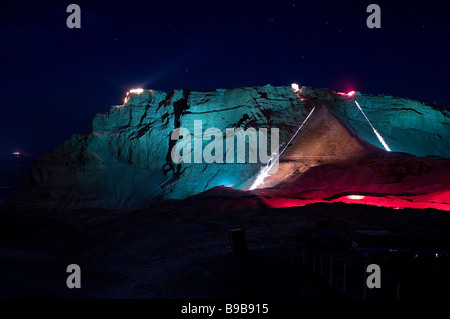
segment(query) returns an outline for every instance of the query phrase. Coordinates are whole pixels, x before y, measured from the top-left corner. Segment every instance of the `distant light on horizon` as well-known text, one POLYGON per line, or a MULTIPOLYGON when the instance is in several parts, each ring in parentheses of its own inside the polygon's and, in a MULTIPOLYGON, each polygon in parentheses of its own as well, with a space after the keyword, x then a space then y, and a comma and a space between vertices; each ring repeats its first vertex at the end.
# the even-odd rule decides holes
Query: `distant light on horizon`
POLYGON ((292 89, 295 93, 299 91, 299 85, 296 83, 292 83, 291 86, 292 89))
POLYGON ((355 91, 351 91, 346 94, 349 96, 354 96, 356 92, 355 91))

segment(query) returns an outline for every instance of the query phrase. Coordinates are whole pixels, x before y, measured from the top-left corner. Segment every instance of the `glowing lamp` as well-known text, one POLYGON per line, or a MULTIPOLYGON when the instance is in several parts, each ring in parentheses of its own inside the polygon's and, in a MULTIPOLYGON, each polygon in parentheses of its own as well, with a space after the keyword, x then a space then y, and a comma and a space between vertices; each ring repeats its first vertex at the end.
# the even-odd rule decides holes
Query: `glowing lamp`
POLYGON ((354 96, 356 92, 355 91, 351 91, 346 94, 349 96, 354 96))
POLYGON ((298 92, 299 90, 299 85, 297 83, 293 83, 292 82, 291 87, 294 92, 298 92))
POLYGON ((131 93, 141 94, 144 90, 141 88, 137 89, 132 89, 126 94, 131 93))
POLYGON ((126 93, 126 96, 124 100, 124 104, 126 104, 129 100, 129 98, 128 97, 130 93, 136 94, 140 94, 145 90, 141 88, 137 88, 139 89, 132 89, 126 93))
POLYGON ((347 198, 353 200, 359 200, 364 199, 365 196, 361 195, 348 195, 347 198))

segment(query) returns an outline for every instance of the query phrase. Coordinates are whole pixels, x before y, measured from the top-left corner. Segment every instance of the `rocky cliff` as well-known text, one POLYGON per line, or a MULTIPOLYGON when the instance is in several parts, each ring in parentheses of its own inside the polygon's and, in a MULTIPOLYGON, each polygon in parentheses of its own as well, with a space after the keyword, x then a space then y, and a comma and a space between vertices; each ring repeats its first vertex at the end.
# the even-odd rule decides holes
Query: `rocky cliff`
MULTIPOLYGON (((410 158, 429 156, 450 157, 450 117, 448 108, 428 105, 416 101, 384 95, 344 94, 324 89, 277 87, 269 86, 247 87, 206 92, 179 90, 168 93, 152 90, 133 91, 128 93, 123 105, 112 106, 108 113, 96 115, 91 131, 83 135, 75 135, 51 153, 35 160, 29 180, 24 184, 22 191, 11 199, 6 205, 29 210, 45 210, 56 211, 92 207, 112 208, 127 211, 142 208, 160 199, 182 199, 220 185, 247 190, 265 164, 248 162, 249 153, 255 151, 246 139, 246 163, 173 163, 170 152, 177 141, 170 138, 175 128, 183 127, 194 133, 194 121, 201 121, 203 132, 210 128, 218 128, 226 139, 226 128, 278 128, 280 133, 280 149, 287 148, 280 158, 280 169, 261 186, 279 190, 286 189, 287 185, 316 167, 327 167, 341 163, 386 153, 367 120, 355 103, 357 101, 373 126, 385 140, 393 152, 408 153, 410 158), (310 114, 301 131, 296 131, 310 114)), ((347 184, 335 192, 343 193, 351 185, 347 184)), ((447 173, 445 159, 440 169, 447 173)), ((209 142, 202 140, 203 147, 209 142)))

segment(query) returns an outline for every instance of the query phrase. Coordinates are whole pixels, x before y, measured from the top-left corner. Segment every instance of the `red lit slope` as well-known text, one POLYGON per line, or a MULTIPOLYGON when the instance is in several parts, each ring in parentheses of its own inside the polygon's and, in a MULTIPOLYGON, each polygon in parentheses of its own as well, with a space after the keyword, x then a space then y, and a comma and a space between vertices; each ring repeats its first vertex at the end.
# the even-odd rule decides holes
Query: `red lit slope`
POLYGON ((339 119, 324 104, 311 117, 311 121, 306 125, 304 131, 299 133, 280 161, 280 168, 278 172, 265 181, 264 188, 253 191, 269 207, 285 207, 300 206, 317 202, 334 202, 357 203, 398 208, 433 208, 450 211, 450 159, 431 157, 420 158, 404 153, 387 152, 360 139, 352 130, 350 126, 339 119))

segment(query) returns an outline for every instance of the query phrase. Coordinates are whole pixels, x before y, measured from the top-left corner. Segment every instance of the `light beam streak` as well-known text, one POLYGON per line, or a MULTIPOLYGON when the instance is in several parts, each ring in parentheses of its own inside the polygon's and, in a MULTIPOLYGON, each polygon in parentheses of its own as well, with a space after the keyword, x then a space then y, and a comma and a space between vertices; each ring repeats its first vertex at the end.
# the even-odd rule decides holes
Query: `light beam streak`
POLYGON ((273 157, 277 155, 276 152, 272 154, 271 158, 266 165, 260 172, 254 182, 250 188, 250 190, 253 190, 257 188, 262 184, 264 184, 264 179, 269 176, 269 172, 274 164, 280 157, 295 137, 304 125, 311 115, 315 109, 315 107, 314 107, 294 134, 286 145, 274 161, 272 161, 273 157), (271 163, 270 165, 268 164, 271 163))
POLYGON ((355 99, 355 102, 358 107, 362 113, 373 130, 375 134, 380 142, 384 147, 386 150, 390 152, 391 150, 387 144, 384 140, 383 138, 379 133, 374 127, 370 121, 357 101, 355 99))

